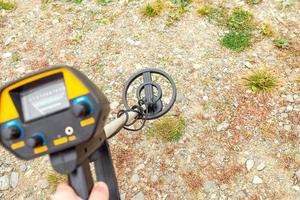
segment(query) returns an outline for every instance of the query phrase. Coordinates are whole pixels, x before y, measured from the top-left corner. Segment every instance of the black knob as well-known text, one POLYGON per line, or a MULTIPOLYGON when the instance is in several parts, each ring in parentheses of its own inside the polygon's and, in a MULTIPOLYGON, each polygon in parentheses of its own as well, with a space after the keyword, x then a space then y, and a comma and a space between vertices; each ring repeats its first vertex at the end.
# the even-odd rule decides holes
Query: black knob
POLYGON ((75 116, 78 117, 85 117, 91 113, 91 108, 89 104, 85 102, 80 102, 76 104, 74 104, 72 109, 75 116))
POLYGON ((10 126, 12 127, 5 128, 2 133, 2 137, 6 140, 11 140, 18 139, 20 137, 21 133, 20 128, 19 128, 16 126, 10 126))
POLYGON ((35 136, 30 138, 27 140, 27 145, 32 148, 38 147, 43 145, 43 138, 39 136, 35 136))

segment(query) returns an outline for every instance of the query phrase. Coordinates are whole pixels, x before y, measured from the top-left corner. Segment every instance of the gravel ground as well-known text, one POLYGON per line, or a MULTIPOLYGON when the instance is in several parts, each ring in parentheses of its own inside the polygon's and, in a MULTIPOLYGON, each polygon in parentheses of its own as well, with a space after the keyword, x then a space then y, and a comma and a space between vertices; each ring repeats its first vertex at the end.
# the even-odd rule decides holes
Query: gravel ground
MULTIPOLYGON (((199 17, 196 10, 204 2, 194 2, 181 19, 172 26, 166 26, 167 13, 150 20, 140 15, 139 10, 145 2, 123 0, 110 2, 106 7, 87 0, 80 4, 55 1, 41 5, 41 0, 16 0, 17 9, 12 11, 0 10, 0 82, 3 84, 31 71, 55 64, 66 64, 74 66, 82 71, 101 88, 110 100, 113 109, 110 118, 114 117, 117 111, 122 108, 121 93, 124 83, 131 74, 137 70, 148 67, 157 67, 165 70, 175 79, 178 89, 178 100, 170 114, 183 116, 188 124, 183 137, 176 143, 164 143, 156 139, 146 137, 143 131, 133 133, 124 131, 110 141, 122 197, 129 200, 158 199, 276 199, 292 200, 300 199, 300 148, 299 144, 300 126, 300 99, 299 84, 295 80, 299 74, 300 42, 300 4, 297 0, 290 9, 277 9, 283 1, 267 0, 258 5, 250 6, 243 1, 206 1, 221 4, 227 8, 242 6, 251 11, 258 22, 269 22, 279 32, 291 40, 291 47, 285 51, 275 48, 271 40, 266 38, 260 39, 244 52, 237 54, 220 46, 219 38, 225 31, 211 24, 207 19, 199 17), (273 71, 281 80, 277 89, 268 95, 254 95, 241 84, 241 78, 251 70, 259 67, 265 67, 273 71)), ((0 147, 0 199, 34 200, 48 199, 51 192, 47 177, 52 170, 48 158, 44 157, 33 161, 20 161, 0 147)))

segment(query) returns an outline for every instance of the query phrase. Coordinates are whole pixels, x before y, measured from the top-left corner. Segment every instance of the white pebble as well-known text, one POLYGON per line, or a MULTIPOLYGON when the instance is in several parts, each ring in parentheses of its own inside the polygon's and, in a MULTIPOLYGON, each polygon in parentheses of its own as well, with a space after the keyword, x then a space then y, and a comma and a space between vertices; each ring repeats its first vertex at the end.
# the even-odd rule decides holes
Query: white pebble
POLYGON ((247 160, 246 163, 246 167, 247 171, 249 171, 253 168, 254 164, 254 160, 247 160))
POLYGON ((259 177, 255 175, 253 179, 253 183, 255 184, 259 184, 263 183, 263 180, 259 177))
POLYGON ((261 171, 267 166, 263 163, 262 163, 258 165, 257 168, 258 171, 261 171))

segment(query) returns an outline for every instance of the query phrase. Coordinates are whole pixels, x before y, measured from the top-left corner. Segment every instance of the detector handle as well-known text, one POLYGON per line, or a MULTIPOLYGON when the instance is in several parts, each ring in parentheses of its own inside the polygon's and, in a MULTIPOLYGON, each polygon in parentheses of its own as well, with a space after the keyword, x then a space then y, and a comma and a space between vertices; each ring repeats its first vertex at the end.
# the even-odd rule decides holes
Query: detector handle
POLYGON ((89 161, 87 160, 75 169, 72 173, 68 174, 68 178, 69 184, 74 190, 77 194, 79 196, 83 199, 86 200, 88 200, 89 196, 94 184, 90 168, 89 161))
POLYGON ((120 196, 119 191, 118 184, 115 171, 114 168, 110 150, 109 145, 107 141, 105 141, 101 147, 98 150, 94 152, 90 158, 90 161, 94 163, 97 181, 101 181, 106 183, 109 189, 109 199, 112 200, 120 200, 120 196))

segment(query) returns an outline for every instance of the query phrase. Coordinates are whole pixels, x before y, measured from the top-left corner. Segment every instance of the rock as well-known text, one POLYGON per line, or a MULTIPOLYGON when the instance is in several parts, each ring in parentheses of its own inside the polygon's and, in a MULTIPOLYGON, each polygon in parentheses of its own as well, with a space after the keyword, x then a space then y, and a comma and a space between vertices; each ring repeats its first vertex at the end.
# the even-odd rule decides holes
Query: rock
POLYGON ((23 73, 27 70, 23 67, 20 67, 15 70, 15 71, 19 73, 23 73))
POLYGON ((23 163, 20 167, 21 172, 25 172, 27 170, 27 166, 24 164, 23 163))
POLYGON ((131 182, 135 183, 139 181, 140 178, 139 177, 137 174, 134 174, 131 178, 131 182))
POLYGON ((158 180, 158 176, 156 175, 152 175, 151 177, 151 181, 154 182, 156 182, 158 180))
POLYGON ((292 129, 291 125, 286 124, 282 127, 287 131, 291 131, 291 127, 292 129))
POLYGON ((295 174, 299 180, 300 178, 300 169, 296 171, 295 174))
POLYGON ((257 168, 258 171, 261 171, 267 166, 263 163, 262 163, 258 165, 257 168))
POLYGON ((286 97, 286 101, 290 102, 291 103, 295 102, 294 101, 294 99, 292 95, 287 95, 286 97))
POLYGON ((119 103, 115 101, 111 103, 110 106, 112 110, 116 109, 119 105, 119 103))
POLYGON ((10 43, 15 37, 15 35, 11 35, 13 36, 9 36, 5 41, 4 45, 7 46, 9 43, 10 45, 10 43))
POLYGON ((263 183, 263 181, 260 177, 255 175, 253 179, 253 183, 255 184, 259 184, 263 183))
POLYGON ((184 94, 180 93, 178 93, 176 99, 177 102, 182 102, 185 98, 184 94))
POLYGON ((288 114, 286 113, 281 113, 281 117, 283 118, 287 118, 288 116, 288 114))
POLYGON ((12 53, 11 52, 7 52, 2 54, 2 58, 4 59, 8 58, 12 56, 12 53))
POLYGON ((7 175, 3 175, 5 176, 0 177, 0 191, 7 190, 9 189, 9 177, 7 175))
POLYGON ((47 180, 40 180, 38 183, 39 187, 42 189, 47 189, 49 186, 49 184, 47 180))
POLYGON ((16 188, 18 184, 19 176, 20 175, 16 172, 12 172, 11 175, 10 179, 10 183, 11 187, 16 188))
POLYGON ((229 127, 229 123, 225 121, 226 122, 223 122, 217 126, 217 131, 219 132, 225 130, 229 127))
POLYGON ((140 192, 133 197, 132 198, 131 200, 144 200, 145 198, 143 193, 141 192, 140 192))
POLYGON ((121 193, 120 198, 122 200, 126 200, 126 192, 122 192, 124 193, 121 193))
POLYGON ((286 109, 287 113, 288 112, 293 110, 293 106, 289 105, 288 105, 286 109))
POLYGON ((296 191, 300 191, 300 187, 296 185, 292 187, 294 188, 293 189, 296 191))
POLYGON ((253 168, 254 164, 254 160, 247 160, 246 163, 246 167, 247 171, 249 171, 253 168))
POLYGON ((207 193, 209 193, 216 190, 218 186, 217 185, 215 181, 206 181, 203 185, 203 190, 207 193))
POLYGON ((209 100, 208 96, 203 96, 203 100, 207 102, 209 100))
POLYGON ((246 68, 251 69, 253 66, 250 62, 246 61, 243 63, 246 68))

